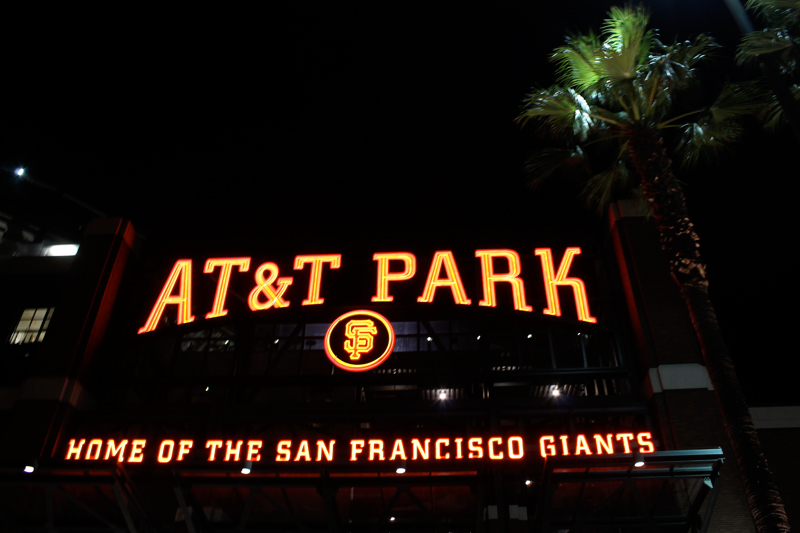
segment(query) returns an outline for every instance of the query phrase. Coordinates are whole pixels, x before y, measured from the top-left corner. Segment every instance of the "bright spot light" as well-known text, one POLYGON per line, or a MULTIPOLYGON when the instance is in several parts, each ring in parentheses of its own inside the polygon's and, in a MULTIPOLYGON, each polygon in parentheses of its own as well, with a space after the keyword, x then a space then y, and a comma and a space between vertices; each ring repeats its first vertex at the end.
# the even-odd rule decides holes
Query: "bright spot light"
POLYGON ((552 392, 552 395, 555 396, 560 396, 560 391, 558 389, 554 389, 552 392))
POLYGON ((641 460, 634 463, 634 466, 638 468, 644 466, 644 461, 641 461, 641 460))
POLYGON ((444 400, 447 399, 447 394, 444 392, 440 392, 439 394, 439 398, 440 400, 444 400))
POLYGON ((205 389, 206 393, 207 392, 209 391, 209 387, 207 386, 205 389))
POLYGON ((241 473, 244 474, 249 474, 251 473, 251 469, 247 467, 243 467, 241 470, 241 473))
POLYGON ((35 468, 32 466, 29 465, 24 467, 24 472, 26 473, 30 473, 34 472, 35 468))
POLYGON ((431 337, 427 337, 427 341, 430 342, 432 341, 432 338, 431 337))
POLYGON ((15 169, 14 174, 19 177, 21 177, 24 175, 25 171, 26 170, 22 167, 18 167, 20 168, 15 169))
POLYGON ((528 334, 527 338, 530 338, 528 339, 532 338, 532 334, 528 334))
POLYGON ((525 483, 525 485, 529 486, 530 484, 531 486, 531 480, 526 480, 525 483))
POLYGON ((406 472, 406 468, 401 466, 399 467, 397 467, 396 472, 398 474, 402 474, 406 472))
POLYGON ((275 339, 274 344, 278 344, 279 340, 280 339, 275 339))
POLYGON ((63 245, 56 245, 48 246, 45 251, 45 256, 74 256, 78 253, 79 245, 73 244, 65 244, 63 245))
POLYGON ((395 521, 395 517, 393 516, 388 520, 393 521, 395 521))
POLYGON ((480 340, 481 336, 479 334, 477 337, 477 340, 480 340))

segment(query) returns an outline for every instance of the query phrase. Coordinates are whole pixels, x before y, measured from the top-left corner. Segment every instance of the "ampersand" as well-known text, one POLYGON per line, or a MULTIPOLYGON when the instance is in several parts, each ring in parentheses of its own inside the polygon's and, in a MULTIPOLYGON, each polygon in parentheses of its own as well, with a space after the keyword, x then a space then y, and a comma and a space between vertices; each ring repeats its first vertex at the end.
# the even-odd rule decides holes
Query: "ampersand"
POLYGON ((272 307, 280 308, 289 306, 290 302, 281 298, 288 286, 292 284, 294 278, 288 277, 284 277, 278 278, 279 269, 277 265, 271 262, 267 262, 259 266, 255 273, 255 277, 256 285, 250 293, 248 302, 250 308, 254 311, 268 309, 272 307), (259 298, 260 293, 264 295, 266 299, 266 303, 260 303, 259 298), (269 275, 266 279, 264 275, 264 271, 269 271, 269 275), (277 286, 273 286, 277 281, 277 286))

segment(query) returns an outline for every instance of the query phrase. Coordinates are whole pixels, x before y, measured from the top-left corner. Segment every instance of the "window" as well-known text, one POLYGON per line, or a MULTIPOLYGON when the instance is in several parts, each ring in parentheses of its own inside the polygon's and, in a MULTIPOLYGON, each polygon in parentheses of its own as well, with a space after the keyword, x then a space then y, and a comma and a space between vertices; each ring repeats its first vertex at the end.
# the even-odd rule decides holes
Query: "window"
POLYGON ((22 344, 40 342, 44 339, 45 334, 55 308, 51 307, 49 308, 30 308, 24 310, 16 327, 9 340, 9 344, 22 344))

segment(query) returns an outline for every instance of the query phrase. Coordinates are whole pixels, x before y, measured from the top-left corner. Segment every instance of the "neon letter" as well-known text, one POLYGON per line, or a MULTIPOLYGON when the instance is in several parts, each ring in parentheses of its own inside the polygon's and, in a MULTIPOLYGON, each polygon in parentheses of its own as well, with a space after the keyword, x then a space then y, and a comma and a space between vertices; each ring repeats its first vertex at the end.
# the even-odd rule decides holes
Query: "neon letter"
POLYGON ((558 438, 560 439, 562 443, 563 453, 564 456, 570 455, 568 447, 568 436, 563 435, 558 438))
POLYGON ((605 440, 603 439, 602 435, 596 434, 594 436, 596 443, 597 454, 602 454, 604 449, 606 454, 614 454, 613 439, 613 434, 607 434, 605 440))
POLYGON ((441 450, 441 445, 449 446, 450 442, 448 438, 440 438, 435 441, 435 457, 438 461, 438 459, 450 459, 450 453, 448 452, 442 455, 441 450))
POLYGON ((170 304, 178 304, 177 324, 193 322, 195 318, 191 313, 191 277, 192 263, 191 259, 177 260, 144 326, 138 330, 138 334, 153 331, 156 327, 166 306, 170 304), (179 291, 177 295, 171 295, 175 286, 179 281, 179 291))
POLYGON ((554 443, 555 441, 554 436, 544 436, 539 439, 540 453, 543 458, 545 458, 548 456, 556 456, 556 449, 554 443))
POLYGON ((570 286, 573 290, 579 320, 591 323, 596 323, 597 319, 590 315, 586 290, 584 282, 579 278, 566 278, 575 255, 581 254, 581 249, 577 247, 567 248, 560 264, 558 271, 554 276, 554 268, 551 249, 547 248, 535 249, 535 255, 540 256, 542 267, 547 303, 548 307, 542 312, 547 315, 561 316, 560 302, 556 288, 558 286, 570 286))
POLYGON ((263 440, 248 440, 247 445, 248 449, 246 459, 248 461, 255 461, 257 462, 261 460, 261 456, 259 452, 263 444, 263 440))
POLYGON ((166 463, 171 461, 174 449, 175 444, 173 440, 164 440, 161 444, 159 450, 157 459, 159 463, 166 463), (165 451, 168 447, 168 453, 165 453, 165 451))
POLYGON ((350 461, 357 461, 357 455, 362 452, 365 444, 365 440, 351 440, 351 450, 350 461))
POLYGON ((514 309, 531 312, 533 307, 526 305, 523 279, 519 278, 521 269, 519 256, 516 251, 499 249, 497 250, 476 250, 475 256, 481 258, 481 265, 483 292, 484 298, 479 302, 480 306, 496 307, 496 299, 495 284, 499 282, 506 282, 511 284, 513 293, 513 301, 514 309), (494 272, 493 258, 505 258, 509 264, 509 272, 505 274, 498 274, 494 272))
POLYGON ((435 290, 439 287, 450 287, 455 303, 461 305, 471 305, 471 300, 466 297, 466 293, 454 259, 452 251, 437 251, 434 255, 433 259, 422 295, 416 301, 428 303, 432 302, 435 294, 435 290), (447 276, 443 280, 439 276, 443 266, 447 276))
POLYGON ((124 451, 128 441, 127 439, 122 440, 119 445, 115 447, 115 441, 111 438, 107 443, 106 451, 104 459, 107 460, 111 457, 117 456, 118 462, 124 462, 124 451))
POLYGON ((131 453, 129 457, 128 462, 132 462, 139 463, 143 461, 143 450, 146 445, 146 439, 134 439, 132 442, 131 453))
POLYGON ((311 263, 308 298, 302 301, 302 305, 318 305, 324 303, 324 298, 320 298, 320 289, 322 273, 322 263, 330 263, 330 269, 339 269, 341 261, 341 254, 332 254, 330 255, 299 255, 295 257, 294 266, 294 270, 302 270, 305 263, 311 263))
POLYGON ((292 284, 293 278, 289 277, 284 277, 278 278, 279 269, 277 265, 271 262, 267 262, 259 266, 255 273, 256 285, 249 295, 248 303, 251 310, 255 311, 267 309, 273 306, 277 308, 288 307, 290 302, 283 299, 282 297, 288 286, 292 284), (259 294, 263 294, 268 298, 266 302, 262 304, 259 300, 259 294), (264 271, 269 271, 269 275, 266 279, 264 275, 264 271), (277 281, 277 288, 271 285, 277 281))
POLYGON ((469 452, 468 459, 478 458, 477 459, 483 458, 484 453, 482 447, 482 438, 478 437, 468 439, 468 446, 469 452))
POLYGON ((238 267, 239 272, 245 272, 249 270, 250 262, 250 258, 216 258, 207 260, 204 267, 204 273, 211 273, 219 265, 221 268, 212 310, 204 317, 208 319, 217 317, 226 316, 228 312, 225 308, 225 302, 229 285, 232 268, 234 266, 238 267))
POLYGON ((384 450, 384 444, 383 440, 375 439, 371 439, 368 441, 369 447, 369 461, 374 461, 373 456, 378 456, 380 461, 385 461, 384 450))
POLYGON ((68 452, 65 459, 70 461, 70 457, 73 455, 75 456, 74 459, 80 459, 80 455, 82 447, 85 443, 87 439, 80 439, 80 440, 76 449, 75 444, 75 439, 70 439, 69 444, 68 452))
POLYGON ((179 440, 179 447, 177 459, 178 461, 182 461, 189 452, 193 445, 193 440, 179 440))
POLYGON ((523 441, 521 437, 517 436, 513 436, 508 439, 508 454, 511 459, 518 459, 522 458, 524 454, 524 450, 523 441), (514 450, 514 446, 515 442, 517 444, 518 450, 516 453, 514 450))
POLYGON ((375 253, 372 259, 378 262, 377 283, 377 294, 371 298, 371 302, 392 302, 394 297, 388 294, 388 283, 391 281, 398 281, 407 280, 413 277, 416 271, 416 259, 413 254, 406 252, 391 252, 389 253, 375 253), (404 268, 402 272, 389 272, 389 260, 399 260, 404 262, 404 268))
POLYGON ((494 444, 502 445, 502 438, 499 437, 489 438, 488 444, 489 450, 489 459, 496 460, 503 459, 504 455, 503 452, 496 453, 494 449, 494 444))
POLYGON ((403 460, 407 460, 407 457, 405 453, 403 444, 400 439, 396 439, 390 459, 391 460, 395 460, 395 457, 399 457, 403 460))
POLYGON ((92 439, 89 443, 86 454, 85 459, 90 460, 95 460, 99 459, 103 443, 102 439, 92 439), (92 457, 92 450, 93 446, 96 446, 96 452, 92 457))
POLYGON ((588 445, 585 435, 581 434, 577 436, 576 447, 576 455, 580 455, 582 450, 586 455, 593 455, 588 445))
POLYGON ((456 444, 456 458, 459 459, 463 459, 462 446, 462 444, 463 438, 456 438, 454 440, 456 444))
POLYGON ((642 447, 638 448, 640 453, 653 453, 655 450, 653 443, 651 442, 652 436, 650 432, 645 432, 643 433, 639 433, 637 437, 637 441, 642 447))
POLYGON ((326 449, 324 441, 318 439, 317 443, 317 454, 316 461, 319 462, 322 460, 322 455, 324 454, 327 461, 333 461, 333 452, 334 448, 335 440, 329 440, 329 445, 326 449))
POLYGON ((622 440, 624 447, 624 453, 628 454, 632 453, 629 444, 630 441, 634 439, 634 434, 629 433, 616 434, 616 440, 622 440))
POLYGON ((237 441, 235 449, 232 448, 233 441, 229 440, 226 443, 226 452, 225 456, 224 461, 228 462, 232 456, 234 461, 239 461, 240 457, 240 453, 243 442, 242 440, 237 441))
POLYGON ((419 440, 420 439, 412 439, 412 459, 417 460, 419 455, 424 460, 429 460, 429 446, 431 439, 425 439, 424 450, 423 448, 419 440))
POLYGON ((210 455, 209 453, 208 461, 214 461, 216 457, 215 455, 217 449, 221 449, 223 442, 222 440, 208 440, 205 447, 210 450, 210 455))
POLYGON ((290 460, 291 452, 291 440, 283 440, 279 442, 277 448, 278 455, 276 457, 276 462, 286 462, 290 460))
POLYGON ((294 459, 295 462, 299 461, 302 456, 306 462, 311 461, 310 451, 309 448, 309 444, 307 440, 302 440, 299 446, 298 451, 294 459))

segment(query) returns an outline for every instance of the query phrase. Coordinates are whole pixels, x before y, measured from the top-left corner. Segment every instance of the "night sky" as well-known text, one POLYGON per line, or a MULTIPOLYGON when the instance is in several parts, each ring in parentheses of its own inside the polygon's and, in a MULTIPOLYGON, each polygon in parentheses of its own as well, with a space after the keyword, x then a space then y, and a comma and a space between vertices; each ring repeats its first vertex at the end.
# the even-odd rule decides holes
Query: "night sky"
MULTIPOLYGON (((530 246, 540 245, 549 232, 574 232, 577 242, 600 232, 605 221, 581 210, 569 185, 555 185, 538 192, 525 188, 524 158, 540 142, 533 132, 521 132, 513 120, 528 89, 554 83, 553 69, 546 56, 568 33, 598 29, 612 1, 420 4, 373 2, 360 4, 264 3, 259 10, 111 11, 66 11, 7 16, 2 38, 4 79, 0 153, 1 180, 11 180, 14 167, 25 166, 30 177, 77 197, 107 215, 129 217, 147 241, 196 239, 240 241, 262 249, 276 242, 342 240, 343 228, 355 228, 373 241, 421 237, 448 245, 447 237, 530 235, 530 246)), ((787 130, 773 137, 753 130, 742 145, 723 160, 680 175, 709 267, 713 298, 751 403, 797 402, 790 389, 793 378, 783 370, 795 349, 792 318, 788 311, 797 295, 790 268, 792 242, 796 242, 794 207, 797 144, 787 130)), ((715 65, 707 65, 709 80, 745 79, 756 75, 731 65, 739 33, 722 0, 644 2, 652 11, 651 23, 666 41, 710 32, 723 46, 715 65)))

